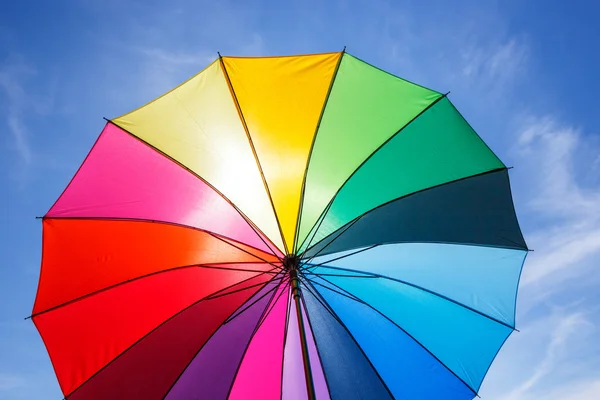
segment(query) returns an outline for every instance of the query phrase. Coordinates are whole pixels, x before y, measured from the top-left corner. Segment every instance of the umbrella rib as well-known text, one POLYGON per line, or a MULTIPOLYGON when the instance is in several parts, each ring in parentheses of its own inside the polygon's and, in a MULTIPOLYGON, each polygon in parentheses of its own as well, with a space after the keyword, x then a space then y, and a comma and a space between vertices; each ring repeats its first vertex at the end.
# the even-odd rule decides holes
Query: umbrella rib
MULTIPOLYGON (((361 304, 368 305, 367 303, 354 295, 348 292, 345 293, 341 291, 328 287, 308 277, 304 277, 307 281, 312 283, 312 284, 320 286, 331 291, 361 304)), ((326 280, 320 276, 319 276, 320 278, 326 280)), ((327 281, 330 283, 332 282, 327 281)), ((339 288, 342 290, 344 289, 339 288)))
MULTIPOLYGON (((222 267, 217 267, 214 265, 224 265, 241 264, 239 263, 231 263, 227 262, 223 263, 195 264, 175 267, 163 270, 153 272, 123 281, 117 283, 94 291, 81 296, 44 310, 33 314, 24 319, 31 319, 56 310, 104 292, 132 282, 156 275, 189 268, 200 268, 213 269, 228 270, 246 272, 255 272, 258 274, 248 279, 250 279, 265 274, 273 274, 275 277, 279 272, 276 268, 266 271, 261 271, 246 269, 242 269, 222 267)), ((219 291, 208 296, 211 296, 221 291, 219 291)))
MULTIPOLYGON (((270 308, 271 304, 274 304, 280 297, 284 291, 282 291, 274 302, 273 300, 276 294, 274 293, 269 302, 263 311, 252 333, 239 361, 226 397, 224 398, 229 399, 235 383, 238 374, 247 352, 256 334, 264 321, 273 308, 270 308)), ((281 287, 283 281, 283 277, 275 288, 275 292, 281 287)))
MULTIPOLYGON (((181 370, 181 372, 169 388, 165 393, 162 400, 165 400, 173 388, 186 371, 193 361, 209 342, 212 338, 220 329, 220 328, 224 326, 225 322, 221 323, 198 350, 190 359, 186 366, 181 370)), ((264 283, 263 289, 265 287, 276 279, 283 279, 283 275, 281 278, 274 277, 274 278, 264 283)), ((228 318, 236 314, 238 311, 246 302, 241 305, 230 314, 228 318)), ((257 290, 253 296, 257 294, 261 290, 257 290)))
POLYGON ((293 249, 294 255, 297 250, 295 247, 299 233, 304 201, 306 180, 311 158, 319 129, 325 112, 326 107, 338 73, 341 63, 346 51, 345 46, 340 55, 334 70, 330 83, 320 114, 312 139, 304 172, 301 187, 300 199, 296 222, 295 237, 292 251, 293 249))
MULTIPOLYGON (((361 300, 360 303, 365 305, 371 309, 379 314, 403 332, 428 353, 446 369, 461 382, 478 397, 479 396, 476 390, 475 390, 442 361, 425 346, 413 336, 395 322, 385 315, 367 303, 361 300)), ((336 293, 338 292, 326 287, 327 286, 320 285, 336 293)), ((331 309, 332 315, 335 315, 335 312, 331 309)), ((355 300, 350 297, 350 299, 355 300)))
MULTIPOLYGON (((440 241, 397 241, 399 242, 394 242, 384 243, 386 242, 379 243, 365 247, 361 247, 355 252, 326 261, 315 264, 310 263, 310 261, 320 256, 316 254, 308 258, 307 261, 302 263, 303 269, 310 269, 316 267, 323 266, 328 263, 334 261, 369 250, 376 247, 382 246, 404 244, 437 244, 457 246, 463 246, 480 247, 496 249, 501 249, 526 252, 531 252, 534 250, 497 245, 475 243, 440 241), (303 266, 308 265, 308 268, 303 266)), ((346 250, 338 251, 334 253, 328 253, 321 256, 322 257, 352 250, 354 249, 348 249, 346 250)))
POLYGON ((222 68, 229 88, 245 131, 253 154, 264 185, 272 208, 283 243, 285 252, 289 255, 289 248, 282 230, 278 215, 276 211, 274 203, 264 172, 260 163, 258 155, 250 134, 248 127, 236 94, 222 57, 219 53, 219 61, 222 68))
MULTIPOLYGON (((376 153, 400 133, 413 122, 436 104, 443 99, 446 98, 448 93, 442 94, 428 105, 410 120, 401 127, 387 139, 382 143, 357 166, 354 170, 339 187, 329 202, 331 205, 335 199, 342 189, 346 184, 357 172, 361 167, 373 157, 376 153)), ((324 209, 321 215, 326 214, 325 210, 324 209)))
MULTIPOLYGON (((184 312, 203 301, 208 300, 207 296, 191 304, 173 315, 161 323, 144 335, 101 368, 67 395, 64 397, 67 399, 88 382, 99 374, 127 352, 165 324, 184 312)), ((216 292, 215 293, 233 288, 259 276, 259 275, 248 278, 227 287, 216 292)), ((278 279, 275 277, 261 284, 265 286, 276 279, 278 279)), ((257 285, 253 285, 245 288, 249 289, 257 285)))
MULTIPOLYGON (((270 309, 267 312, 264 317, 263 316, 259 322, 259 329, 262 324, 263 324, 267 317, 275 307, 277 301, 283 296, 286 291, 284 288, 278 295, 276 299, 271 301, 270 309)), ((284 276, 281 280, 279 284, 279 287, 283 286, 289 283, 289 276, 284 276)))
MULTIPOLYGON (((214 299, 231 295, 239 292, 245 290, 245 288, 241 288, 243 289, 238 289, 230 291, 226 293, 212 295, 207 298, 207 300, 211 300, 214 299)), ((256 284, 252 285, 247 287, 254 287, 262 285, 260 284, 256 284)), ((272 278, 274 279, 278 276, 276 275, 272 278)), ((278 279, 284 279, 282 278, 277 278, 278 279)))
POLYGON ((301 264, 303 268, 308 270, 309 269, 321 266, 331 262, 346 258, 372 249, 381 245, 382 244, 375 244, 370 246, 362 248, 356 251, 337 257, 317 264, 313 264, 308 261, 314 260, 313 259, 317 256, 312 256, 310 259, 305 262, 301 264), (309 266, 307 267, 303 267, 307 265, 309 266))
POLYGON ((105 118, 106 121, 122 130, 136 140, 147 146, 187 171, 209 187, 235 209, 237 213, 241 216, 272 253, 272 254, 277 256, 277 251, 272 248, 278 249, 276 245, 271 242, 267 235, 259 228, 254 223, 251 219, 247 216, 228 198, 214 186, 195 172, 183 164, 156 147, 140 138, 120 125, 113 121, 105 118))
MULTIPOLYGON (((329 246, 337 239, 341 236, 357 222, 361 219, 357 218, 351 222, 344 227, 343 226, 344 229, 339 230, 339 231, 336 237, 334 238, 321 249, 316 253, 308 258, 308 260, 304 263, 309 263, 320 253, 326 248, 329 246)), ((303 254, 304 255, 308 249, 308 247, 303 254)))
POLYGON ((351 339, 355 344, 366 360, 390 396, 391 399, 395 399, 395 397, 381 376, 354 336, 343 322, 335 312, 328 304, 320 295, 316 290, 311 290, 312 283, 308 281, 304 281, 304 285, 309 291, 333 317, 343 328, 347 333, 351 339))
MULTIPOLYGON (((226 319, 223 324, 226 324, 232 321, 238 316, 242 314, 245 311, 250 308, 259 301, 263 298, 269 293, 276 290, 279 286, 278 286, 271 289, 260 297, 248 305, 238 312, 226 319)), ((282 283, 286 280, 286 276, 283 276, 280 283, 282 283)), ((279 295, 278 298, 280 297, 279 295)))
MULTIPOLYGON (((300 255, 300 259, 304 258, 305 253, 312 247, 311 244, 314 239, 333 203, 333 198, 328 204, 324 210, 324 211, 315 224, 309 232, 309 234, 302 243, 299 248, 302 248, 304 243, 309 236, 311 236, 310 240, 309 240, 308 244, 300 255), (316 227, 316 229, 312 229, 316 227)), ((313 246, 319 243, 322 240, 318 240, 313 246)))
POLYGON ((284 269, 280 266, 276 265, 271 262, 270 262, 247 251, 231 243, 230 243, 219 236, 211 232, 206 232, 210 235, 225 242, 238 249, 263 261, 264 262, 269 264, 275 268, 279 268, 280 270, 284 269))
MULTIPOLYGON (((515 330, 515 327, 484 313, 451 298, 421 286, 399 279, 380 274, 367 272, 365 271, 349 269, 324 265, 325 268, 343 271, 358 273, 369 275, 370 278, 379 278, 388 280, 406 285, 415 289, 420 290, 468 310, 506 327, 513 331, 515 330)), ((329 283, 343 290, 343 289, 334 283, 324 278, 320 278, 325 280, 329 283)), ((310 271, 305 271, 319 277, 326 276, 310 271)), ((354 276, 350 278, 362 278, 358 276, 354 276)))

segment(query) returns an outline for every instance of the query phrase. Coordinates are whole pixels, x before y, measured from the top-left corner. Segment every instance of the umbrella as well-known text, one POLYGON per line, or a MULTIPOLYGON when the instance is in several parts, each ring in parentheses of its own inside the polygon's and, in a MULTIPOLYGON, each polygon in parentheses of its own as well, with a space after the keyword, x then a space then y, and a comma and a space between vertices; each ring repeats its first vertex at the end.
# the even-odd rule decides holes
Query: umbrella
POLYGON ((99 399, 471 399, 476 395, 492 361, 514 327, 517 284, 527 250, 513 207, 507 168, 464 119, 446 95, 390 74, 344 52, 280 57, 221 57, 183 84, 138 109, 107 122, 99 138, 66 189, 43 218, 43 244, 40 280, 32 317, 46 347, 63 394, 70 400, 99 399))

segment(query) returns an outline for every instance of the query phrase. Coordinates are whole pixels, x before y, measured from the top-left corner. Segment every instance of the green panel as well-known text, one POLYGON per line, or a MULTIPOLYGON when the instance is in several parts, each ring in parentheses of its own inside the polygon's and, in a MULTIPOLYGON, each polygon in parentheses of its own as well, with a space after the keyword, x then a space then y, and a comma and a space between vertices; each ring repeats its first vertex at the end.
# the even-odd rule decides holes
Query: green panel
POLYGON ((402 130, 371 157, 348 181, 339 192, 314 238, 310 241, 312 245, 360 215, 386 202, 411 193, 442 184, 488 171, 505 167, 463 118, 448 99, 444 98, 435 104, 402 130))
POLYGON ((303 206, 296 248, 300 245, 334 195, 356 168, 381 145, 433 102, 441 96, 441 94, 406 81, 376 68, 348 54, 344 54, 317 133, 307 173, 303 206))

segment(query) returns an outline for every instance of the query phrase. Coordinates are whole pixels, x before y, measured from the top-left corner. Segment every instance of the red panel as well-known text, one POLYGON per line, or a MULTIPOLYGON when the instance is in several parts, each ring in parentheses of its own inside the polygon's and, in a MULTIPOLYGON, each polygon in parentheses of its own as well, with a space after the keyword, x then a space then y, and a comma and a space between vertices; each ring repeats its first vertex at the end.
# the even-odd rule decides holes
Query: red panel
MULTIPOLYGON (((277 261, 276 257, 236 242, 221 240, 203 231, 169 224, 133 221, 104 220, 50 219, 45 219, 43 223, 44 229, 42 266, 39 289, 33 312, 34 314, 106 287, 135 278, 181 266, 203 264, 248 262, 277 261)), ((264 269, 271 269, 267 264, 264 269)))
MULTIPOLYGON (((262 287, 255 287, 225 296, 200 302, 168 321, 118 358, 70 396, 69 400, 138 399, 145 400, 162 399, 169 389, 207 340, 229 316, 262 287)), ((237 290, 267 280, 269 276, 261 275, 233 288, 237 290)))
MULTIPOLYGON (((36 317, 33 319, 45 343, 56 372, 63 393, 69 393, 118 355, 146 334, 173 315, 197 301, 219 290, 240 282, 245 279, 256 276, 257 272, 249 272, 191 267, 174 270, 140 279, 85 298, 36 317)), ((263 274, 265 279, 271 278, 271 274, 263 274)))

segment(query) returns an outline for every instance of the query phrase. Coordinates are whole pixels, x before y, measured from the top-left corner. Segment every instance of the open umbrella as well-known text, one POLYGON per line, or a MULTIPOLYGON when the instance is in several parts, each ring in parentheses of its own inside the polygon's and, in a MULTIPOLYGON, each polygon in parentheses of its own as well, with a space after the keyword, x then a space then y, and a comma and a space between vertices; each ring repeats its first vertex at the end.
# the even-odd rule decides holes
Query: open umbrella
POLYGON ((73 400, 96 399, 473 399, 493 359, 514 328, 515 305, 519 276, 527 251, 513 207, 507 170, 444 95, 384 72, 344 52, 283 57, 222 57, 175 89, 140 108, 108 122, 74 178, 43 219, 43 247, 40 280, 32 317, 44 341, 65 398, 73 400))

